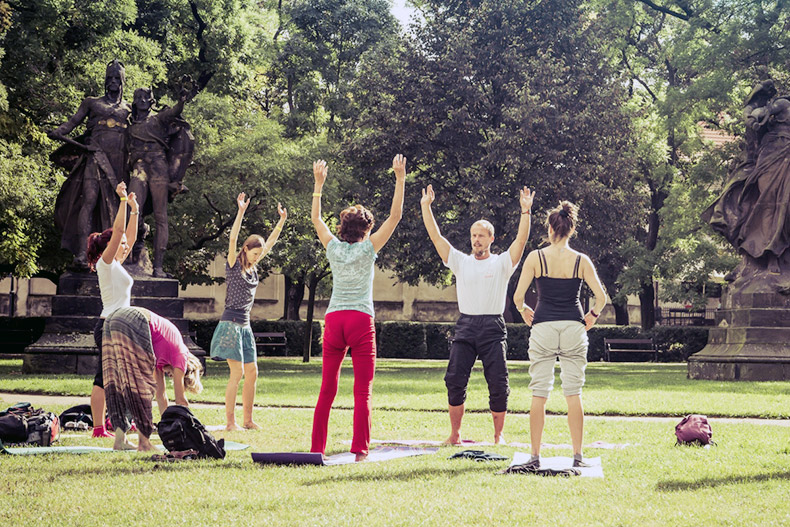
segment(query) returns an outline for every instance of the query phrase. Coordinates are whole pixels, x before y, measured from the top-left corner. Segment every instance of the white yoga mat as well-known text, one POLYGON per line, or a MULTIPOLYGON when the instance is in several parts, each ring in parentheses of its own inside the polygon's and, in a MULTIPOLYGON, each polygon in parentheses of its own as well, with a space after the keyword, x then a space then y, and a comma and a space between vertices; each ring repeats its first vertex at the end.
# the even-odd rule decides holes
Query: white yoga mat
MULTIPOLYGON (((405 440, 401 439, 383 440, 374 440, 370 443, 375 444, 414 446, 442 446, 444 442, 433 440, 405 440)), ((621 444, 615 444, 602 441, 595 441, 585 446, 585 448, 596 449, 604 449, 613 450, 625 448, 631 446, 636 446, 629 443, 621 444)), ((495 446, 492 442, 468 440, 462 440, 461 445, 452 445, 461 447, 472 446, 495 446)), ((572 445, 568 444, 556 444, 542 443, 542 448, 559 449, 572 449, 572 445)), ((530 448, 531 444, 520 442, 508 442, 500 446, 509 446, 517 448, 530 448)), ((350 444, 351 440, 345 440, 343 444, 350 444)))
MULTIPOLYGON (((322 458, 321 453, 287 452, 279 452, 277 453, 251 453, 253 461, 264 464, 297 465, 309 464, 314 465, 324 465, 329 466, 351 464, 356 463, 356 454, 348 452, 322 458)), ((363 462, 377 462, 420 455, 433 454, 438 451, 438 448, 389 447, 380 447, 370 450, 369 455, 363 462)))
MULTIPOLYGON (((561 470, 573 467, 573 457, 540 457, 540 469, 550 469, 561 470)), ((584 463, 591 466, 579 468, 581 472, 581 477, 603 478, 604 476, 600 456, 593 458, 584 458, 584 463)), ((529 453, 519 452, 515 452, 510 466, 523 464, 529 461, 531 457, 529 453)))

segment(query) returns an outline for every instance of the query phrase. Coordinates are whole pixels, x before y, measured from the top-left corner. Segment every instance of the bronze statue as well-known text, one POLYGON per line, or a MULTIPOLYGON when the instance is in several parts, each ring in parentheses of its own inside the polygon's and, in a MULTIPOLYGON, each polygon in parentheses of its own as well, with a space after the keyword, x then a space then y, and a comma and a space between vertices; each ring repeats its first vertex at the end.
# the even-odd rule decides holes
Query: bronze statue
POLYGON ((790 205, 790 101, 787 96, 773 98, 776 92, 773 82, 769 80, 756 85, 746 102, 744 116, 746 123, 746 144, 741 159, 733 168, 722 195, 703 214, 703 218, 730 241, 742 256, 742 262, 734 272, 733 290, 748 292, 773 292, 790 288, 790 215, 788 209, 790 205))
POLYGON ((89 97, 84 99, 75 114, 66 122, 56 129, 48 132, 48 136, 67 143, 52 154, 51 158, 55 164, 68 169, 70 173, 60 190, 55 205, 55 222, 62 232, 61 247, 69 250, 75 255, 74 266, 76 270, 87 271, 86 240, 91 232, 101 231, 111 226, 118 206, 118 199, 114 191, 117 184, 125 180, 125 135, 131 108, 122 98, 125 81, 125 72, 122 64, 115 60, 106 67, 105 84, 105 94, 101 97, 89 97), (66 136, 86 119, 86 132, 75 140, 66 136))
MULTIPOLYGON (((162 267, 168 240, 168 225, 167 206, 176 194, 185 190, 182 180, 186 169, 191 162, 194 142, 187 123, 179 118, 185 103, 191 95, 185 88, 175 106, 152 114, 151 109, 155 102, 151 88, 141 88, 134 91, 131 120, 128 132, 128 142, 130 178, 129 190, 137 195, 144 215, 153 212, 155 219, 153 277, 168 277, 162 267)), ((133 264, 138 260, 144 237, 141 233, 138 237, 138 245, 133 253, 133 264)))

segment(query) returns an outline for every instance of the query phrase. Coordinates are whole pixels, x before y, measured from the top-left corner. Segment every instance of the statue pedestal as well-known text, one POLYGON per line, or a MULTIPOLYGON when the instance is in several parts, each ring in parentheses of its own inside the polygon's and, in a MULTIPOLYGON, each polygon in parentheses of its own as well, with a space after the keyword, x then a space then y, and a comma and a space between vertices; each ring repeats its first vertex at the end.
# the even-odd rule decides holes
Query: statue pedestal
MULTIPOLYGON (((23 363, 23 373, 53 373, 94 374, 98 366, 98 355, 93 336, 93 330, 101 310, 101 301, 96 273, 66 273, 60 277, 56 296, 52 300, 52 312, 46 323, 44 333, 37 341, 26 348, 23 363)), ((179 328, 190 351, 203 361, 207 353, 194 343, 189 335, 188 321, 183 318, 184 300, 178 297, 178 280, 136 276, 132 292, 131 305, 146 308, 170 320, 179 328)))
POLYGON ((790 296, 774 292, 731 293, 728 289, 723 298, 723 308, 716 313, 716 327, 710 330, 708 345, 704 349, 688 358, 688 377, 692 379, 766 381, 790 380, 790 296))

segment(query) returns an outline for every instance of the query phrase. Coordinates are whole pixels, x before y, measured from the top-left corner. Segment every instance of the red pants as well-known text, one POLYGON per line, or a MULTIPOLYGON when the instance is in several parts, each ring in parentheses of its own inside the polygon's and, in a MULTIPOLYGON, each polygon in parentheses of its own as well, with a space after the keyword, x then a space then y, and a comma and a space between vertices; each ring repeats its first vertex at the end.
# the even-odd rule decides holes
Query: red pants
POLYGON ((332 405, 338 389, 338 383, 341 365, 347 351, 351 348, 354 377, 354 402, 352 452, 367 454, 370 441, 371 416, 371 396, 376 356, 375 330, 373 317, 360 311, 346 310, 332 312, 326 315, 323 339, 322 383, 314 414, 311 452, 325 453, 326 448, 328 423, 332 405))

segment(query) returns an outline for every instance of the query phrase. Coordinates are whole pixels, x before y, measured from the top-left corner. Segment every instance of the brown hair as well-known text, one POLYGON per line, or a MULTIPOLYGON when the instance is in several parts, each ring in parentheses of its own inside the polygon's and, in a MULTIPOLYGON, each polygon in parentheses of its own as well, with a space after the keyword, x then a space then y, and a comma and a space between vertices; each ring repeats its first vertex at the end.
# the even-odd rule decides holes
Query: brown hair
POLYGON ((562 239, 574 234, 576 225, 578 221, 578 207, 574 204, 568 201, 561 201, 559 206, 549 212, 547 219, 547 225, 551 226, 554 233, 554 239, 562 239))
POLYGON ((247 252, 243 249, 247 248, 247 250, 264 247, 265 241, 262 236, 253 234, 246 239, 237 257, 242 266, 242 270, 247 271, 255 264, 247 259, 247 252))
POLYGON ((91 271, 95 271, 95 265, 106 248, 112 236, 113 229, 109 228, 101 232, 95 232, 89 235, 87 239, 87 250, 86 255, 91 271))
POLYGON ((187 357, 186 370, 184 376, 184 386, 186 390, 195 393, 200 393, 203 388, 200 378, 203 372, 202 365, 199 359, 195 355, 190 352, 187 352, 187 357))
POLYGON ((371 212, 361 205, 356 205, 347 208, 340 213, 340 224, 338 236, 341 240, 350 243, 360 242, 373 227, 375 222, 371 212))

